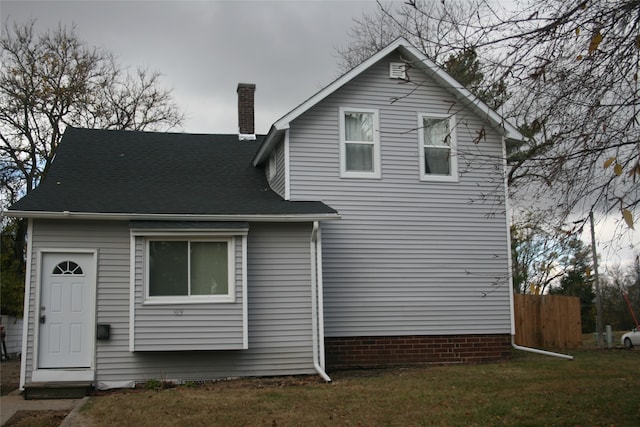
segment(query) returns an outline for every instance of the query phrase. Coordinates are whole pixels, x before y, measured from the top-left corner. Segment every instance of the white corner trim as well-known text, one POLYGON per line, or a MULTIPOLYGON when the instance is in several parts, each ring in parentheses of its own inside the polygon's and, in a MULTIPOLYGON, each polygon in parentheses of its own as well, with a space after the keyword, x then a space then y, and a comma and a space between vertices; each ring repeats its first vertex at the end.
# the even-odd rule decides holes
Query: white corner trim
POLYGON ((284 136, 284 162, 285 184, 285 195, 284 199, 288 201, 291 199, 291 179, 290 172, 291 174, 290 161, 290 139, 289 130, 287 129, 284 136))
MULTIPOLYGON (((23 391, 26 380, 26 365, 28 354, 28 328, 30 316, 29 315, 29 309, 30 297, 32 290, 32 283, 31 281, 32 275, 31 271, 32 267, 32 259, 34 255, 33 248, 33 219, 28 219, 27 232, 26 268, 25 277, 25 287, 23 309, 23 331, 22 354, 20 366, 20 372, 19 389, 23 391)), ((32 362, 35 361, 35 355, 31 355, 32 362)), ((33 339, 35 344, 36 337, 34 335, 33 339)))
MULTIPOLYGON (((136 236, 132 230, 130 230, 130 284, 129 319, 129 352, 135 352, 135 270, 136 248, 136 236)), ((144 266, 142 266, 144 272, 144 266)))
POLYGON ((508 277, 509 309, 510 317, 510 332, 513 340, 515 336, 515 319, 513 279, 513 266, 511 242, 511 229, 510 231, 511 220, 507 171, 506 141, 503 136, 502 141, 503 172, 505 214, 506 234, 506 242, 508 273, 507 271, 508 277))

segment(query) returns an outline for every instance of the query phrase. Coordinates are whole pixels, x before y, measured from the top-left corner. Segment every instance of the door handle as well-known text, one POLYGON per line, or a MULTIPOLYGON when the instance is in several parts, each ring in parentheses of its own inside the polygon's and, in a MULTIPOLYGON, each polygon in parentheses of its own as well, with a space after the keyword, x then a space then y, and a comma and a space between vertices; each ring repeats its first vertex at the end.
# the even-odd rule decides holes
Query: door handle
POLYGON ((46 318, 46 316, 45 315, 41 315, 39 321, 40 319, 40 324, 45 324, 46 318))

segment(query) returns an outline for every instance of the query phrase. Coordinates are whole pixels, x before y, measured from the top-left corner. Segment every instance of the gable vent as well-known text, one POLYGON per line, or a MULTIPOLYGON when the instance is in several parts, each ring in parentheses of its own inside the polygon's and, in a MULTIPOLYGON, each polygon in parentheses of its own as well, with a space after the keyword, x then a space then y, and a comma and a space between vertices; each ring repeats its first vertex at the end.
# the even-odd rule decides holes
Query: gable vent
POLYGON ((390 64, 389 77, 393 79, 401 79, 406 80, 407 78, 406 69, 407 71, 407 64, 400 62, 390 62, 390 64))

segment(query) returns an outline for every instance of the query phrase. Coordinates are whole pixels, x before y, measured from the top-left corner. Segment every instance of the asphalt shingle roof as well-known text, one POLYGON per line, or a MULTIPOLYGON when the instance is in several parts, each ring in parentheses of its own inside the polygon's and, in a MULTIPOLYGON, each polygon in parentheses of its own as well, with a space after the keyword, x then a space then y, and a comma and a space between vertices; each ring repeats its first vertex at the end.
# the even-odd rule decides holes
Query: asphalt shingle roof
POLYGON ((252 167, 251 160, 264 137, 259 135, 256 141, 239 141, 237 135, 218 135, 102 130, 67 128, 55 158, 45 180, 31 193, 10 207, 10 211, 76 212, 93 213, 216 215, 281 215, 336 214, 335 210, 320 202, 287 202, 269 188, 263 169, 252 167))

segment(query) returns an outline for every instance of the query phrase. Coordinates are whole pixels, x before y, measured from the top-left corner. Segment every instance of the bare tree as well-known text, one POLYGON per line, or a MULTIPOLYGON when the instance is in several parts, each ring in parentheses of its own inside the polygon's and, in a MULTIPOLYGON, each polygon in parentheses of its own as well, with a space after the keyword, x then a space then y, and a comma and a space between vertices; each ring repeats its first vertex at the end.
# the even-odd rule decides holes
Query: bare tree
POLYGON ((345 72, 354 67, 399 37, 404 37, 418 48, 428 57, 435 62, 442 65, 451 54, 455 55, 472 46, 467 40, 468 35, 463 23, 473 21, 478 11, 484 7, 483 0, 454 0, 446 2, 425 1, 401 3, 395 2, 386 3, 377 0, 378 8, 375 13, 364 13, 361 18, 354 18, 354 24, 349 33, 350 41, 346 46, 338 47, 337 51, 341 60, 340 69, 345 72))
POLYGON ((590 250, 580 239, 578 235, 559 229, 555 229, 546 223, 546 218, 540 217, 534 213, 527 215, 525 219, 511 226, 512 274, 515 293, 538 294, 544 294, 553 287, 561 289, 573 284, 579 279, 591 286, 591 281, 586 279, 590 276, 591 255, 590 250))
MULTIPOLYGON (((160 87, 160 74, 142 68, 132 72, 118 64, 113 55, 101 49, 91 48, 80 39, 74 28, 60 27, 56 30, 36 34, 34 21, 24 24, 4 25, 0 45, 0 177, 1 208, 5 208, 23 195, 32 191, 45 178, 55 156, 66 126, 89 127, 108 129, 169 129, 182 123, 183 116, 172 100, 171 91, 160 87)), ((3 310, 18 313, 23 309, 17 298, 3 298, 9 295, 18 295, 24 284, 24 253, 26 226, 25 220, 8 220, 3 217, 2 226, 3 241, 2 276, 3 310), (16 301, 12 309, 6 306, 9 300, 16 301)))
POLYGON ((637 180, 640 176, 640 136, 638 119, 640 98, 638 83, 640 58, 640 0, 588 0, 577 2, 558 0, 531 0, 516 4, 516 10, 507 11, 490 0, 483 0, 473 4, 475 12, 460 14, 458 3, 410 0, 398 7, 379 5, 379 19, 355 21, 353 37, 362 45, 366 26, 390 25, 393 31, 384 32, 377 30, 377 34, 409 35, 408 39, 437 63, 443 64, 442 52, 456 52, 473 49, 481 60, 484 77, 492 84, 505 82, 512 97, 502 108, 503 115, 514 120, 529 140, 510 151, 508 179, 514 199, 528 205, 535 204, 562 223, 571 215, 579 215, 574 230, 581 230, 587 221, 589 211, 618 215, 621 223, 633 229, 635 213, 640 202, 637 180), (436 23, 450 31, 438 32, 436 23))
POLYGON ((160 88, 160 74, 143 69, 132 73, 120 65, 109 52, 87 46, 79 37, 75 30, 62 27, 36 35, 34 20, 26 24, 5 25, 0 42, 0 56, 3 66, 0 72, 0 173, 3 190, 3 207, 33 190, 46 175, 56 152, 66 126, 79 126, 109 129, 165 129, 180 125, 183 115, 172 102, 171 91, 160 88))

